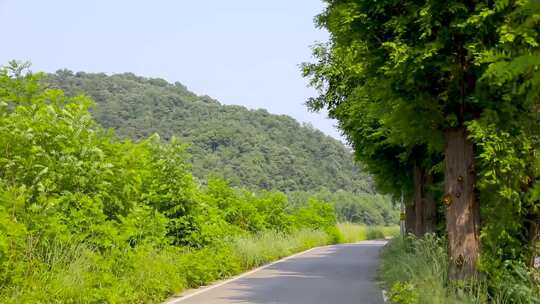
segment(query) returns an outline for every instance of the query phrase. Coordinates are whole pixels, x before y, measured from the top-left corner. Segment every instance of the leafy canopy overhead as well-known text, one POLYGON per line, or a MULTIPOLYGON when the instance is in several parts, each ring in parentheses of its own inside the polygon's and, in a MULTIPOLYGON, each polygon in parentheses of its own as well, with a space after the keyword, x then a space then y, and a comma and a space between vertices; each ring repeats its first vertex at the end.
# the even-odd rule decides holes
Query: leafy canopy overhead
POLYGON ((455 152, 446 143, 445 135, 457 130, 473 144, 476 166, 469 167, 465 173, 475 177, 474 197, 478 196, 481 208, 482 269, 488 272, 493 284, 503 284, 502 273, 504 268, 535 255, 534 225, 540 225, 538 169, 540 84, 540 2, 535 0, 501 1, 456 1, 328 0, 326 10, 317 17, 317 24, 331 33, 329 43, 316 45, 313 51, 317 62, 304 64, 304 73, 320 93, 307 103, 313 110, 328 109, 331 116, 338 120, 342 129, 354 148, 357 158, 364 162, 376 181, 382 181, 394 193, 403 188, 409 178, 404 172, 391 175, 394 169, 410 170, 411 162, 420 161, 427 169, 437 172, 457 169, 443 167, 440 162, 445 153, 455 152))

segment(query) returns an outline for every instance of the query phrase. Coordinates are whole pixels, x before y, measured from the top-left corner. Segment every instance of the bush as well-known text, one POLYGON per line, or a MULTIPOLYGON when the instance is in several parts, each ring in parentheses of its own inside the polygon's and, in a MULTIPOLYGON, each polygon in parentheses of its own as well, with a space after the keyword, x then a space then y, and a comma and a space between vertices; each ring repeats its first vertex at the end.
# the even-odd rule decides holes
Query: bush
POLYGON ((306 199, 314 197, 319 200, 327 202, 333 205, 338 221, 343 222, 349 222, 361 225, 373 226, 384 225, 395 225, 399 223, 399 209, 393 204, 390 196, 384 196, 379 194, 363 193, 356 193, 340 190, 335 192, 331 192, 325 189, 322 189, 316 192, 302 192, 298 191, 289 193, 293 204, 303 204, 306 199))

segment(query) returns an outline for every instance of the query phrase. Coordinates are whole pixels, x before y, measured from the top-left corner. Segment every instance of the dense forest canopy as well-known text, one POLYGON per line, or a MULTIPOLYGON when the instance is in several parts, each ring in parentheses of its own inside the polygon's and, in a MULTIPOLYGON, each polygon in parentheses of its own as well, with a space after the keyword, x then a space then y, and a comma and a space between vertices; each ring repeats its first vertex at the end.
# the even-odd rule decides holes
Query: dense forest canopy
POLYGON ((354 165, 350 150, 340 142, 305 124, 301 124, 289 116, 271 114, 264 110, 249 110, 242 106, 224 105, 209 97, 196 95, 178 82, 170 83, 162 79, 145 78, 129 73, 110 75, 79 72, 75 73, 68 70, 60 70, 53 74, 48 75, 46 80, 51 86, 62 89, 69 96, 84 94, 90 96, 97 104, 94 110, 94 117, 103 127, 115 129, 116 133, 123 137, 139 140, 156 133, 166 141, 175 135, 182 142, 191 144, 189 149, 194 175, 201 180, 205 180, 210 176, 225 178, 234 186, 243 186, 253 189, 271 189, 285 191, 344 190, 355 193, 373 193, 370 177, 354 165))

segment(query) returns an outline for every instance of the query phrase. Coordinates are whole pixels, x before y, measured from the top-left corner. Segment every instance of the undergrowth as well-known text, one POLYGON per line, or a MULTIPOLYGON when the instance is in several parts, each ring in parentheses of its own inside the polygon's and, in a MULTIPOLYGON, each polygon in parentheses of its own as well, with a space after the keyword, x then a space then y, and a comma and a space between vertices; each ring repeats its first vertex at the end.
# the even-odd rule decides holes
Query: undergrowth
POLYGON ((369 226, 352 223, 343 222, 345 223, 338 223, 337 226, 339 230, 343 236, 343 241, 346 243, 351 243, 360 241, 364 240, 368 240, 383 239, 387 237, 394 237, 399 235, 399 226, 369 226))
POLYGON ((495 281, 483 277, 467 282, 452 282, 448 280, 448 261, 446 249, 446 241, 433 235, 428 235, 423 238, 408 237, 404 239, 400 238, 393 239, 384 249, 381 256, 381 277, 385 285, 389 290, 389 296, 391 303, 400 304, 421 304, 456 303, 475 304, 488 303, 497 304, 514 303, 525 304, 540 303, 538 296, 540 292, 540 280, 535 282, 534 273, 527 273, 526 268, 514 265, 513 270, 504 271, 506 279, 497 285, 486 283, 495 281))
POLYGON ((103 252, 87 247, 84 243, 64 242, 57 242, 46 247, 46 251, 33 257, 33 262, 27 267, 34 267, 29 275, 15 284, 0 289, 0 303, 158 303, 167 297, 189 288, 194 288, 229 277, 289 255, 318 246, 336 243, 336 232, 341 242, 354 242, 367 239, 371 235, 391 236, 397 229, 390 227, 367 227, 362 225, 347 223, 340 223, 334 232, 329 233, 321 230, 303 229, 288 234, 269 230, 254 234, 247 234, 230 238, 201 249, 189 249, 184 247, 143 245, 132 248, 113 249, 103 252))
POLYGON ((31 275, 16 284, 0 290, 0 303, 154 303, 158 303, 168 296, 186 289, 204 285, 216 280, 222 279, 282 257, 316 246, 328 244, 333 240, 325 231, 303 229, 290 234, 268 231, 234 238, 202 249, 194 250, 172 246, 158 248, 150 246, 139 246, 135 248, 102 253, 82 245, 57 244, 37 259, 53 259, 58 261, 53 266, 34 269, 31 275))

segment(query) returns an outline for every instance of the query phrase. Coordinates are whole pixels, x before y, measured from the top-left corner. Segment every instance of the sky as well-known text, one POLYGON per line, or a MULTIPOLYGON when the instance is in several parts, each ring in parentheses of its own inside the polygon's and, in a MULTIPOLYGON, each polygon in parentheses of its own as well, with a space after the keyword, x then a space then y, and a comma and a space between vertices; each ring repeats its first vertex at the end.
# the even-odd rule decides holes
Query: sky
POLYGON ((62 0, 0 0, 0 35, 2 42, 0 49, 0 65, 6 64, 11 59, 32 61, 32 70, 51 72, 64 68, 76 71, 113 73, 132 72, 141 76, 162 78, 172 82, 179 81, 199 95, 208 95, 223 103, 243 105, 251 109, 264 108, 272 113, 289 115, 302 122, 307 122, 331 136, 341 139, 334 122, 324 114, 310 113, 304 104, 308 97, 317 95, 301 75, 299 64, 312 60, 310 46, 317 41, 327 41, 328 33, 314 26, 313 18, 325 8, 321 0, 281 0, 265 1, 243 0, 100 0, 84 1, 62 0))

